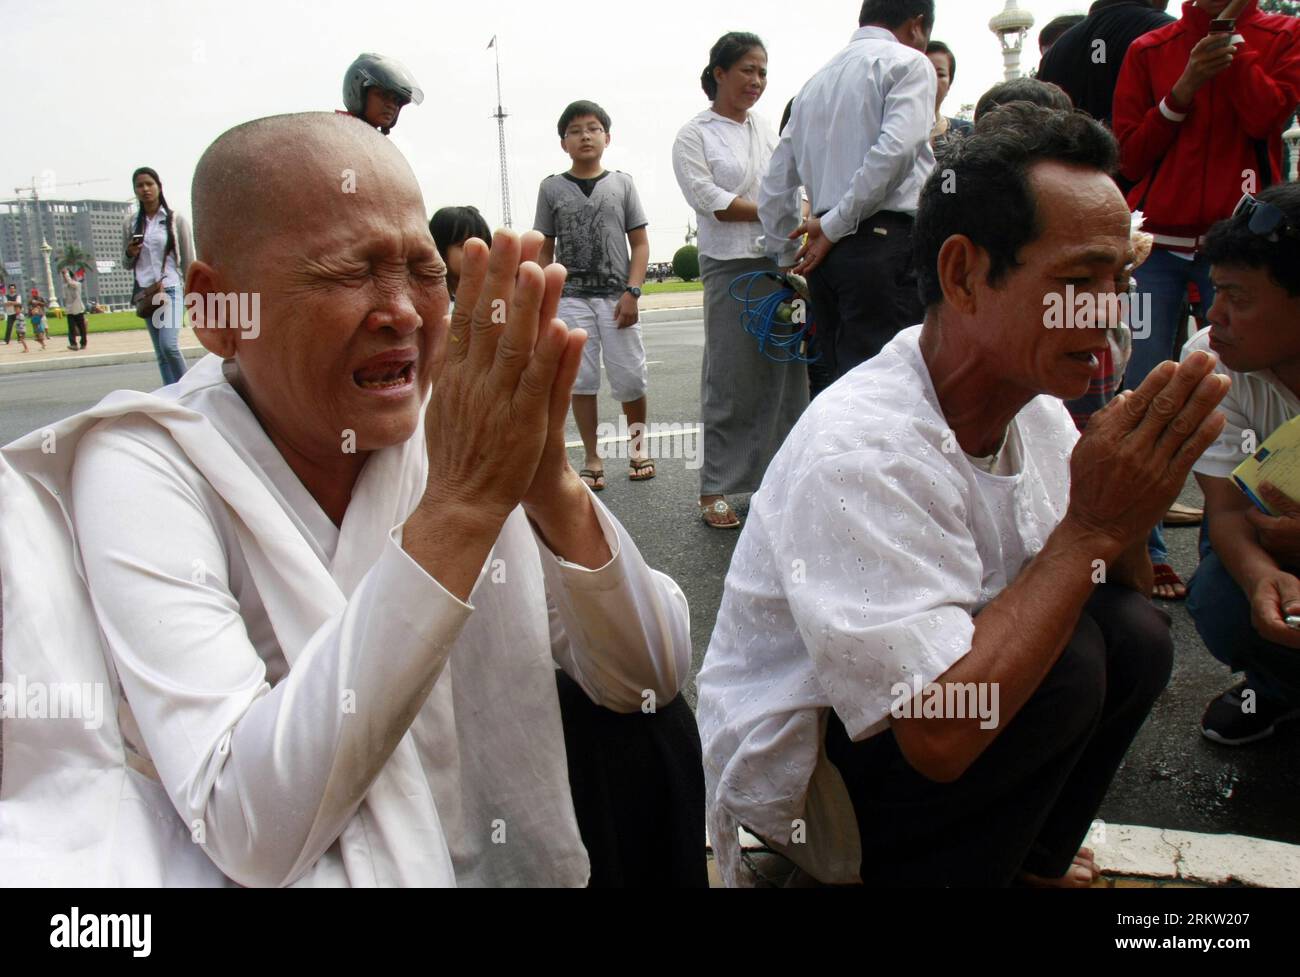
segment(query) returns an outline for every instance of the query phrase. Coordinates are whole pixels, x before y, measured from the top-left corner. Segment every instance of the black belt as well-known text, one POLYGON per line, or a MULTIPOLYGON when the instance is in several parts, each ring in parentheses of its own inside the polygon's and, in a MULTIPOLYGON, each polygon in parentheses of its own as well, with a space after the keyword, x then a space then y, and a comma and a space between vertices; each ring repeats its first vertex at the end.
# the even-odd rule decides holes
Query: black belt
MULTIPOLYGON (((911 227, 916 223, 913 215, 900 212, 886 211, 881 210, 876 212, 869 217, 863 220, 854 234, 861 234, 870 230, 874 227, 911 227)), ((827 211, 816 215, 819 219, 825 216, 827 211)))

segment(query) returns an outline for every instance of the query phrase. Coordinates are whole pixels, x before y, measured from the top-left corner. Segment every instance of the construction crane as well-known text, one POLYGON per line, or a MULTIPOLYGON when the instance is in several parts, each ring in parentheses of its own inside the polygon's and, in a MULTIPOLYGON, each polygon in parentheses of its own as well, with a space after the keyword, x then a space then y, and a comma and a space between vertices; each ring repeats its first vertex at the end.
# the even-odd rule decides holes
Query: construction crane
POLYGON ((53 250, 45 238, 39 210, 40 194, 43 189, 48 194, 58 189, 104 182, 108 182, 110 178, 102 178, 80 181, 64 184, 38 184, 34 175, 31 184, 26 186, 13 188, 19 200, 30 199, 38 230, 42 242, 39 250, 42 252, 49 306, 52 311, 60 308, 54 287, 49 255, 53 250))

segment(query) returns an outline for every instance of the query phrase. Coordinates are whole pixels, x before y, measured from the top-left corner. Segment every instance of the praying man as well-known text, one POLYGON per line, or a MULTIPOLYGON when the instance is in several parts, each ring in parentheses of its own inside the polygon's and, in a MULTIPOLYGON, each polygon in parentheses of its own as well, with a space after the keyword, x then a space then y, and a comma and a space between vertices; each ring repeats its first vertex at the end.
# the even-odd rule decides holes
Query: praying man
POLYGON ((1019 102, 994 111, 945 157, 956 191, 946 193, 942 171, 926 182, 917 221, 917 261, 926 317, 818 397, 797 425, 766 474, 730 567, 720 613, 698 682, 711 836, 727 883, 753 882, 740 857, 738 829, 747 828, 818 882, 897 886, 1089 885, 1099 876, 1092 853, 1082 846, 1111 779, 1170 674, 1172 649, 1168 619, 1151 604, 1146 536, 1184 485, 1192 465, 1223 428, 1215 408, 1229 387, 1206 352, 1160 366, 1141 386, 1097 412, 1081 439, 1061 401, 1082 395, 1108 342, 1107 297, 1124 294, 1134 258, 1129 211, 1113 180, 1118 150, 1111 134, 1084 116, 1019 102), (1047 299, 1068 289, 1097 295, 1101 316, 1058 330, 1043 322, 1047 299))

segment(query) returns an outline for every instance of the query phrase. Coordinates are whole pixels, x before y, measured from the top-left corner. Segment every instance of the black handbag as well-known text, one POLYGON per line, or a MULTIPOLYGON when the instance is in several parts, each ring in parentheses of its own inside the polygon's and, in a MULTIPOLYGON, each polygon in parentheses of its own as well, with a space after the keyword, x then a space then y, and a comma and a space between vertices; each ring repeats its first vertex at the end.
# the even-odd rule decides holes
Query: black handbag
POLYGON ((147 287, 136 284, 132 294, 131 301, 136 315, 145 320, 150 320, 156 307, 155 298, 163 289, 161 281, 147 287))

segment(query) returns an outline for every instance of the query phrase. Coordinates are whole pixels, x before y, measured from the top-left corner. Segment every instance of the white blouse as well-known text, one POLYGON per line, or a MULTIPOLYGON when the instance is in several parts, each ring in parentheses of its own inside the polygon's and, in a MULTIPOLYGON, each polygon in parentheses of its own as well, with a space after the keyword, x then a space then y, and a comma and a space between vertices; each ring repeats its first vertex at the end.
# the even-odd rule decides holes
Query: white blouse
POLYGON ((1070 455, 1078 435, 1061 401, 1039 396, 1016 416, 1012 433, 1022 457, 1017 475, 990 475, 972 464, 949 431, 918 345, 920 326, 903 331, 878 355, 829 388, 806 411, 767 471, 734 554, 715 630, 700 674, 698 711, 710 801, 710 830, 724 875, 738 882, 738 858, 725 855, 739 824, 780 845, 789 844, 795 819, 806 819, 808 841, 841 838, 829 859, 849 882, 859 867, 846 853, 858 835, 846 795, 827 801, 827 782, 823 715, 833 708, 855 742, 887 729, 895 683, 933 682, 970 650, 976 614, 1014 580, 1064 515, 1068 500, 1070 455))
POLYGON ((164 219, 168 214, 167 208, 160 206, 152 217, 145 216, 142 247, 135 264, 135 280, 142 286, 151 285, 161 280, 164 287, 173 287, 181 284, 177 262, 176 251, 167 252, 168 229, 164 219))
POLYGON ((673 149, 673 166, 678 183, 687 202, 696 211, 699 234, 698 242, 700 254, 719 260, 762 258, 765 252, 758 240, 763 231, 760 222, 722 222, 714 216, 715 212, 725 210, 738 196, 756 203, 758 190, 777 143, 776 134, 765 120, 750 111, 745 123, 738 123, 707 109, 691 119, 678 133, 673 149))

